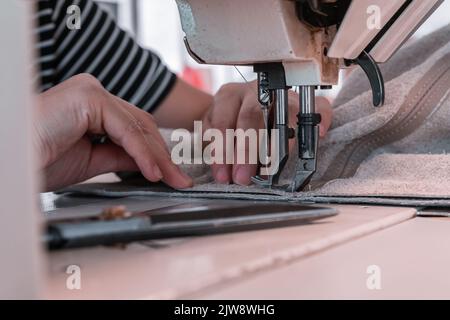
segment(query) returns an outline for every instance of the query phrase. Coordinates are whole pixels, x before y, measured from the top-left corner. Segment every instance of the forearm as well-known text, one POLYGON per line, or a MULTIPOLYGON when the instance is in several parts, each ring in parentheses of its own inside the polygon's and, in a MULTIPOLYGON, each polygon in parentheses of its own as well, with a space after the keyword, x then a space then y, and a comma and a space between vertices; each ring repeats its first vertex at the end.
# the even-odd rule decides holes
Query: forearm
POLYGON ((212 96, 200 90, 195 88, 178 78, 173 88, 168 96, 164 100, 160 106, 152 113, 159 127, 170 128, 185 128, 189 130, 193 130, 193 123, 197 120, 201 120, 206 111, 212 104, 213 100, 212 96))

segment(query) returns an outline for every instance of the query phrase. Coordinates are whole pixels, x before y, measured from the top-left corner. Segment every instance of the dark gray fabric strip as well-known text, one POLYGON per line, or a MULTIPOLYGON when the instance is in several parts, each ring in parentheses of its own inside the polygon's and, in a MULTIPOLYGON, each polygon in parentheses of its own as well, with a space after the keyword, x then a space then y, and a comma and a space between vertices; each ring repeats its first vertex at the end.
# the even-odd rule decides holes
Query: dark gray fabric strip
POLYGON ((251 194, 235 192, 236 193, 213 192, 177 191, 166 188, 162 189, 150 184, 145 187, 132 187, 123 183, 106 183, 86 184, 76 185, 61 191, 60 194, 70 194, 96 196, 114 198, 127 197, 131 196, 136 197, 142 196, 149 197, 188 198, 217 199, 221 199, 271 201, 311 203, 322 203, 326 204, 331 203, 350 204, 373 205, 389 205, 418 207, 422 206, 433 207, 450 207, 450 199, 445 199, 423 198, 417 197, 413 198, 399 197, 359 197, 319 196, 288 193, 281 195, 258 194, 258 193, 251 194))

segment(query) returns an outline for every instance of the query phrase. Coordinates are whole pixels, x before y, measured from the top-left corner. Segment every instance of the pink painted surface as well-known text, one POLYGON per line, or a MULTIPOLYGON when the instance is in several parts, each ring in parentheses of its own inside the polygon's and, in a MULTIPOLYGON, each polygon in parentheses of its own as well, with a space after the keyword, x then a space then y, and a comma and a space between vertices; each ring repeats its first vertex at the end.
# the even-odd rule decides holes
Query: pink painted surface
POLYGON ((188 298, 235 299, 251 298, 260 299, 277 299, 281 298, 292 299, 450 299, 450 279, 447 275, 450 268, 450 218, 415 218, 382 231, 331 249, 293 264, 242 281, 238 284, 204 291, 188 298), (378 266, 380 290, 373 290, 373 283, 368 287, 366 283, 369 277, 375 274, 367 274, 367 268, 374 265, 378 266))
POLYGON ((84 298, 88 299, 105 298, 117 299, 128 298, 177 298, 210 288, 220 287, 225 284, 233 284, 258 274, 262 274, 281 266, 288 265, 307 256, 406 220, 414 216, 416 210, 405 208, 342 206, 337 206, 342 213, 335 217, 310 225, 259 231, 186 239, 161 248, 151 248, 139 244, 131 245, 125 250, 110 248, 97 248, 57 252, 50 254, 50 262, 48 296, 52 298, 75 299, 84 298), (73 264, 81 267, 81 290, 66 290, 66 267, 73 264))

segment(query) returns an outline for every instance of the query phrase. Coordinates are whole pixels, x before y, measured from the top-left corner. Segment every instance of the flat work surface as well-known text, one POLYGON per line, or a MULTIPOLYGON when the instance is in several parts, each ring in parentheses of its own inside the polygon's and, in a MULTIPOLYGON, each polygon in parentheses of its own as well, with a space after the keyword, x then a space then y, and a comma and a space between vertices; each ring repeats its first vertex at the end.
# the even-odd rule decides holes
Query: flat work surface
MULTIPOLYGON (((232 299, 250 298, 259 299, 276 299, 282 297, 288 299, 450 299, 450 279, 447 274, 450 267, 450 220, 446 218, 416 218, 372 234, 358 240, 328 250, 322 253, 284 267, 245 280, 239 283, 214 290, 206 290, 189 298, 232 299), (368 266, 376 266, 381 290, 369 290, 366 281, 375 273, 367 274, 368 266)), ((374 282, 369 281, 371 289, 374 282)), ((369 269, 370 273, 375 269, 369 269)))
MULTIPOLYGON (((132 244, 125 249, 101 247, 49 253, 49 279, 48 296, 52 298, 66 298, 70 299, 85 298, 179 298, 203 294, 208 297, 222 288, 229 288, 302 261, 309 256, 320 256, 335 246, 344 247, 364 236, 412 218, 415 214, 415 209, 395 207, 334 206, 341 212, 338 216, 308 225, 213 236, 132 244), (68 265, 78 265, 81 271, 81 290, 67 290, 66 281, 69 276, 66 272, 68 265)), ((60 205, 53 208, 52 214, 71 214, 77 211, 85 211, 94 212, 113 202, 127 205, 131 210, 161 205, 173 199, 143 198, 127 198, 111 200, 80 199, 81 205, 70 206, 70 200, 59 200, 60 205)), ((193 200, 175 199, 175 201, 218 201, 197 199, 193 200)), ((262 294, 255 292, 250 294, 247 298, 262 294)), ((286 297, 281 291, 278 298, 286 297)))

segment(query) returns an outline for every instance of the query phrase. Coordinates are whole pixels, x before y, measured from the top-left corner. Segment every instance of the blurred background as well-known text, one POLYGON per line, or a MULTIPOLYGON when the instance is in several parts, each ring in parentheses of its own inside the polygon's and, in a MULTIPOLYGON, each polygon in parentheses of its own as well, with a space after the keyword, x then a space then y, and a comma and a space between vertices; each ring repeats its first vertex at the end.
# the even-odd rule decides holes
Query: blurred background
MULTIPOLYGON (((243 76, 248 82, 255 78, 251 67, 211 66, 199 65, 187 54, 183 42, 183 36, 175 0, 98 0, 97 2, 108 10, 116 19, 121 27, 133 35, 141 45, 158 53, 168 66, 182 78, 191 84, 210 93, 215 93, 220 86, 228 82, 244 82, 243 76)), ((446 0, 433 15, 416 33, 413 37, 421 37, 449 23, 450 1, 446 0)), ((321 93, 332 99, 337 93, 340 87, 336 86, 333 90, 321 93)))

